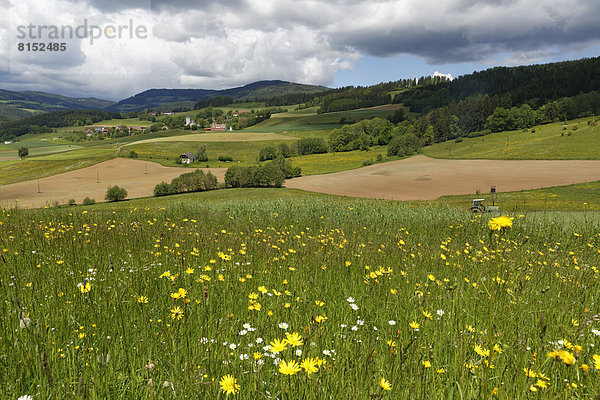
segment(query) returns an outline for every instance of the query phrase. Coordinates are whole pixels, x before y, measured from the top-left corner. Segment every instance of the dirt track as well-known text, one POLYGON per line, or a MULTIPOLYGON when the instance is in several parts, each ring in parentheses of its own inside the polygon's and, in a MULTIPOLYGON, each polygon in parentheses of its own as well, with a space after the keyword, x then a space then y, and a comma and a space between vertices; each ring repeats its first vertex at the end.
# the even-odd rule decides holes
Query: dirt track
POLYGON ((489 193, 491 185, 495 185, 498 191, 512 191, 587 182, 600 180, 600 161, 580 161, 530 160, 519 161, 501 160, 450 160, 434 159, 420 155, 410 158, 337 173, 301 177, 286 181, 286 187, 331 194, 370 198, 380 198, 400 200, 432 200, 444 195, 466 194, 475 193, 479 190, 483 193, 489 193))
MULTIPOLYGON (((117 158, 90 167, 53 176, 39 179, 39 185, 41 193, 38 193, 38 180, 24 182, 0 186, 0 207, 10 207, 15 205, 15 199, 19 199, 19 207, 25 208, 40 207, 51 205, 57 200, 61 205, 67 203, 69 199, 75 199, 79 205, 87 195, 97 201, 104 201, 104 197, 107 187, 111 185, 118 185, 125 188, 128 192, 128 198, 152 196, 154 186, 163 181, 169 181, 182 174, 194 170, 189 168, 164 167, 158 164, 145 161, 117 158)), ((219 182, 223 182, 226 168, 201 169, 205 171, 210 170, 217 178, 219 182)))

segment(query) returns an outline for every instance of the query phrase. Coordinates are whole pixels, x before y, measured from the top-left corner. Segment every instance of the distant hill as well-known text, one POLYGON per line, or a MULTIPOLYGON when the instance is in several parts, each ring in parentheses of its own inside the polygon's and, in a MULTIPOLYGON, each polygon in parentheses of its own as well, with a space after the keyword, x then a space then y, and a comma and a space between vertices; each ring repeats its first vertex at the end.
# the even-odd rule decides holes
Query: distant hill
POLYGON ((393 101, 410 107, 411 111, 422 113, 440 107, 463 100, 473 95, 504 96, 509 105, 519 105, 527 103, 534 107, 538 107, 551 101, 593 91, 600 90, 600 57, 536 65, 531 65, 512 67, 496 67, 462 76, 450 81, 446 81, 436 85, 427 85, 413 88, 396 95, 393 101))
POLYGON ((42 92, 30 91, 19 91, 19 92, 0 89, 0 121, 5 121, 28 117, 35 114, 47 112, 77 109, 84 110, 93 110, 104 109, 114 104, 114 102, 95 98, 76 98, 42 92))
POLYGON ((193 106, 194 103, 212 98, 213 97, 228 96, 238 100, 258 100, 291 94, 308 93, 320 93, 329 89, 323 86, 307 85, 277 80, 255 82, 244 86, 229 89, 219 90, 195 89, 151 89, 140 93, 119 102, 107 108, 108 110, 121 112, 140 111, 147 109, 164 109, 169 107, 178 108, 184 105, 193 106))

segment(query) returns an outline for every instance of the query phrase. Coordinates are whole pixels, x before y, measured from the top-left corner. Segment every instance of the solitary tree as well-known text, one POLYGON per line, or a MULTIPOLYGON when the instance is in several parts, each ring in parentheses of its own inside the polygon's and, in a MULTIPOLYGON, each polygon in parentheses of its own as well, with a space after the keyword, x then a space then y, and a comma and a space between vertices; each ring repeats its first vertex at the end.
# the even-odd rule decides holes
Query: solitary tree
POLYGON ((22 159, 26 157, 29 153, 28 148, 24 147, 22 147, 18 149, 18 156, 22 159))
POLYGON ((119 201, 124 199, 127 197, 127 193, 126 189, 120 187, 116 185, 108 187, 105 197, 105 201, 106 200, 110 202, 119 201))

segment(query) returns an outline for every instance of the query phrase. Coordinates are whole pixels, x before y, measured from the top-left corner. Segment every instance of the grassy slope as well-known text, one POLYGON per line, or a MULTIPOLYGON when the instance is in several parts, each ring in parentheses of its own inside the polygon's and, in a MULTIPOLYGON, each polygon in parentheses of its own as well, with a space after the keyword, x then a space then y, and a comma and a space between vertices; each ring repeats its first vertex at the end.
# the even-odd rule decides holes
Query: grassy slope
POLYGON ((87 167, 112 158, 113 157, 90 157, 74 159, 52 160, 25 160, 0 163, 0 185, 26 181, 45 177, 87 167))
POLYGON ((435 144, 423 149, 423 153, 431 157, 442 158, 467 159, 598 159, 600 155, 600 126, 593 127, 588 123, 592 118, 584 118, 567 122, 567 129, 563 129, 563 122, 537 126, 533 134, 530 129, 526 132, 516 131, 493 133, 485 136, 473 138, 465 138, 460 144, 453 141, 435 144))
MULTIPOLYGON (((496 204, 503 211, 600 211, 600 181, 580 184, 547 188, 503 193, 498 193, 496 199, 496 204)), ((471 194, 473 195, 445 196, 431 203, 466 209, 471 206, 471 199, 479 197, 484 198, 488 200, 488 204, 492 204, 490 194, 471 194)))
POLYGON ((374 117, 384 118, 393 113, 393 110, 379 107, 374 108, 319 114, 316 113, 316 108, 310 108, 302 110, 291 111, 287 113, 275 114, 268 120, 245 130, 250 131, 267 131, 276 133, 322 129, 331 129, 341 127, 340 121, 343 117, 346 122, 353 121, 357 121, 374 117))

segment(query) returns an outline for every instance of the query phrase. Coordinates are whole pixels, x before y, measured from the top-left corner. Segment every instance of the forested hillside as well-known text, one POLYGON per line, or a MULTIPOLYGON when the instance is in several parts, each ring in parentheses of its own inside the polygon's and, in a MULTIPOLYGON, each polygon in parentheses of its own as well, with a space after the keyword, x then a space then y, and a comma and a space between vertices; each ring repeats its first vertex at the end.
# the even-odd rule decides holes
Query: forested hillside
POLYGON ((26 118, 13 121, 5 122, 0 124, 0 140, 11 140, 16 137, 31 133, 38 133, 51 132, 53 128, 78 125, 82 126, 92 124, 103 120, 115 118, 121 118, 120 114, 106 111, 73 110, 69 111, 60 111, 41 114, 26 118))

